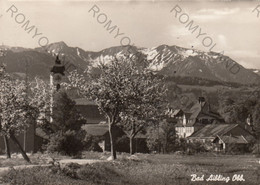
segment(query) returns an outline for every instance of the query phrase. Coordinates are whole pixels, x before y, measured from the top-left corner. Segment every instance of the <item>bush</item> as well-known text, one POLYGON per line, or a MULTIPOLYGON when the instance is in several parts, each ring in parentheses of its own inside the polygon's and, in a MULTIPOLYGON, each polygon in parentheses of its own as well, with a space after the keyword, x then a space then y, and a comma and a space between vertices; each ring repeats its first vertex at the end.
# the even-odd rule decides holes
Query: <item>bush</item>
POLYGON ((119 177, 119 174, 112 168, 110 164, 102 163, 97 163, 93 164, 88 164, 84 166, 77 171, 78 178, 82 180, 84 180, 95 183, 113 182, 115 179, 115 177, 119 177))
POLYGON ((175 151, 181 151, 186 152, 187 148, 187 140, 184 138, 177 138, 176 141, 175 151))
POLYGON ((66 164, 64 168, 62 169, 62 173, 65 175, 75 179, 78 179, 77 171, 80 167, 81 169, 81 165, 80 165, 76 163, 68 163, 70 164, 66 164))
POLYGON ((77 155, 83 150, 83 144, 78 132, 69 130, 64 133, 60 132, 51 135, 49 143, 47 145, 47 151, 52 153, 57 152, 64 155, 68 155, 72 156, 77 155))
POLYGON ((103 152, 103 149, 100 147, 98 143, 102 140, 102 138, 97 136, 94 136, 87 134, 84 139, 84 149, 88 151, 92 151, 103 152))
POLYGON ((197 142, 189 143, 187 143, 187 150, 188 154, 193 154, 203 152, 207 152, 206 146, 207 145, 198 141, 197 142))
POLYGON ((242 154, 249 153, 252 147, 253 146, 247 145, 243 145, 243 144, 241 145, 232 143, 230 144, 226 144, 226 153, 231 154, 242 154))
POLYGON ((101 163, 87 164, 83 166, 82 166, 76 163, 70 163, 68 164, 58 172, 61 172, 63 176, 64 175, 71 178, 80 180, 91 183, 98 184, 109 184, 113 182, 118 178, 120 182, 121 181, 121 177, 117 171, 115 170, 114 166, 109 163, 103 162, 105 163, 101 163))

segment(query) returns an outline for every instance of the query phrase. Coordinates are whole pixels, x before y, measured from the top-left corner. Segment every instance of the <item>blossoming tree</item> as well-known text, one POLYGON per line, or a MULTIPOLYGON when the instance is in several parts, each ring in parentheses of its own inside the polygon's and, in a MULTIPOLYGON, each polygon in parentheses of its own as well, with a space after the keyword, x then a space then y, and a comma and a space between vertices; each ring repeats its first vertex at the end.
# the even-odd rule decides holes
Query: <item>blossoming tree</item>
POLYGON ((165 89, 164 87, 160 86, 160 79, 156 78, 151 71, 147 70, 143 65, 141 65, 124 57, 120 59, 115 58, 107 64, 101 63, 97 66, 99 73, 94 76, 90 73, 86 76, 79 74, 75 71, 70 74, 68 78, 70 82, 67 86, 69 88, 73 88, 72 87, 80 89, 81 94, 90 99, 94 100, 102 113, 106 116, 108 123, 111 148, 111 155, 112 159, 116 159, 115 140, 114 128, 117 125, 122 127, 128 135, 130 139, 130 148, 132 154, 132 140, 138 132, 142 130, 147 123, 147 119, 154 117, 157 109, 160 107, 165 89))

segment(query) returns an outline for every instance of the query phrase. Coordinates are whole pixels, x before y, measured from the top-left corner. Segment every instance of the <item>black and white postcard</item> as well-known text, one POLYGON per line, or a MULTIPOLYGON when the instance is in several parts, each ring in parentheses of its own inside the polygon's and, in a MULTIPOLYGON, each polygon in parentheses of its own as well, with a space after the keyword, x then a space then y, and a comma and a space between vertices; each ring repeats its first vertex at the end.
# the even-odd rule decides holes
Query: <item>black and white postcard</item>
POLYGON ((260 17, 260 1, 248 0, 87 0, 0 0, 0 184, 65 185, 71 184, 80 185, 204 185, 260 185, 260 17))

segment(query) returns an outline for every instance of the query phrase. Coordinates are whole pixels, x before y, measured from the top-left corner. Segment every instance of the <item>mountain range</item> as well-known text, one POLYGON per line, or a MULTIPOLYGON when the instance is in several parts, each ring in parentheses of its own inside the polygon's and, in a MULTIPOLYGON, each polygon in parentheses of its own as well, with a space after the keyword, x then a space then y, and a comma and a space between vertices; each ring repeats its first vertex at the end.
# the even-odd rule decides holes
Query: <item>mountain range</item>
POLYGON ((260 70, 254 69, 247 69, 229 57, 215 52, 205 52, 193 49, 184 48, 176 46, 161 45, 157 47, 149 48, 140 48, 133 46, 121 46, 111 47, 97 52, 91 51, 86 51, 78 47, 69 47, 65 42, 56 42, 43 47, 33 49, 18 47, 0 46, 0 49, 5 52, 5 57, 0 55, 0 62, 4 62, 8 71, 19 76, 24 76, 26 69, 30 77, 39 76, 45 78, 49 77, 50 70, 54 63, 56 55, 58 55, 66 66, 71 63, 79 69, 84 70, 88 67, 96 68, 97 64, 101 61, 108 62, 115 56, 125 56, 130 51, 141 59, 146 59, 148 62, 148 68, 161 75, 172 77, 176 76, 180 77, 199 78, 215 81, 245 84, 260 83, 260 70))

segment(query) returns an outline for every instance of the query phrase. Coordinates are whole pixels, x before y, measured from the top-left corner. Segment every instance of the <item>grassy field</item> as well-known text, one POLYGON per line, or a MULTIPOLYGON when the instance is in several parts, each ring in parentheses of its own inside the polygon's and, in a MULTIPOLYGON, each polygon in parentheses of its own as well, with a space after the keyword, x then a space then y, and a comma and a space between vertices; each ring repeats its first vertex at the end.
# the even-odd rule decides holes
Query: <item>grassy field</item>
MULTIPOLYGON (((112 162, 110 161, 106 161, 93 164, 89 164, 81 166, 76 164, 69 164, 62 168, 58 166, 46 167, 39 167, 30 169, 18 170, 12 170, 1 178, 2 183, 21 184, 88 184, 106 184, 147 185, 163 185, 167 184, 180 185, 217 185, 228 184, 237 185, 241 184, 252 185, 260 185, 260 170, 259 157, 258 159, 251 155, 237 155, 233 156, 229 155, 224 155, 202 154, 193 156, 181 155, 141 154, 137 154, 131 157, 127 154, 120 154, 118 160, 112 162), (201 178, 204 174, 204 180, 195 182, 191 181, 193 174, 201 178), (206 181, 211 175, 222 175, 222 179, 212 179, 212 181, 206 181), (234 175, 241 178, 233 179, 234 175), (244 179, 246 181, 239 181, 244 179)), ((109 154, 96 153, 88 152, 90 153, 85 153, 83 157, 89 159, 106 159, 109 154)))

